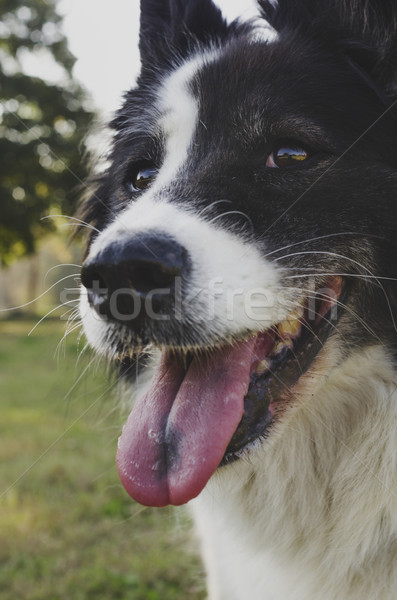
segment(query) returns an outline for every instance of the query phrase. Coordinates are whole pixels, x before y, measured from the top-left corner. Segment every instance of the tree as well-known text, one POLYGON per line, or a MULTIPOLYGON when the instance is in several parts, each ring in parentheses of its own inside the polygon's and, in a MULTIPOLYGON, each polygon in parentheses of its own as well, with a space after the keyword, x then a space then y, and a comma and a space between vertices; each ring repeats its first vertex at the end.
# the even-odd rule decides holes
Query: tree
POLYGON ((51 208, 67 214, 73 213, 78 195, 76 191, 87 175, 86 167, 87 161, 83 159, 82 144, 93 116, 82 88, 71 76, 75 59, 68 49, 67 41, 60 31, 61 17, 56 13, 56 0, 32 0, 27 4, 19 0, 0 0, 0 223, 0 263, 7 264, 13 257, 33 253, 38 239, 55 227, 50 219, 41 220, 51 208), (62 83, 53 84, 41 78, 27 75, 24 69, 27 59, 31 56, 48 61, 64 73, 62 83))

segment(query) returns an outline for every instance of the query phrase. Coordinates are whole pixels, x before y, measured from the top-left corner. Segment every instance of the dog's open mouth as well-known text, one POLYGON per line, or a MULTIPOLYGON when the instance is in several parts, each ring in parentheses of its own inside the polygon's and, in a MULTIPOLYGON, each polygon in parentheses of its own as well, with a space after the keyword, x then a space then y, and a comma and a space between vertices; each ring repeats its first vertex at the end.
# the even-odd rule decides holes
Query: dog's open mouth
POLYGON ((164 350, 148 392, 136 402, 120 437, 117 458, 118 469, 123 484, 129 494, 141 504, 159 506, 184 504, 198 495, 217 468, 236 459, 253 443, 266 435, 281 405, 285 405, 293 395, 291 389, 308 369, 322 347, 335 323, 335 317, 330 313, 343 292, 341 277, 332 277, 327 283, 328 294, 320 294, 310 308, 308 302, 297 309, 287 320, 247 340, 197 354, 164 350))

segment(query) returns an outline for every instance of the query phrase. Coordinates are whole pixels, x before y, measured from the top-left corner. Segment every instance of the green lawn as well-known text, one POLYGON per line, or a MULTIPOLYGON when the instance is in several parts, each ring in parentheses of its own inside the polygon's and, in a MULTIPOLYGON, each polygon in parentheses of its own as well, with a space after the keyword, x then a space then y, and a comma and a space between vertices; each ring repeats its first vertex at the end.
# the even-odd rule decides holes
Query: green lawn
POLYGON ((58 343, 63 334, 64 323, 54 321, 44 322, 28 337, 32 322, 0 322, 0 600, 114 600, 200 600, 205 598, 201 567, 195 555, 188 522, 183 509, 146 509, 134 503, 123 490, 119 481, 114 461, 117 439, 123 419, 117 408, 117 397, 111 393, 103 364, 88 366, 92 357, 89 353, 81 355, 76 336, 72 334, 62 345, 58 360, 55 356, 58 343))

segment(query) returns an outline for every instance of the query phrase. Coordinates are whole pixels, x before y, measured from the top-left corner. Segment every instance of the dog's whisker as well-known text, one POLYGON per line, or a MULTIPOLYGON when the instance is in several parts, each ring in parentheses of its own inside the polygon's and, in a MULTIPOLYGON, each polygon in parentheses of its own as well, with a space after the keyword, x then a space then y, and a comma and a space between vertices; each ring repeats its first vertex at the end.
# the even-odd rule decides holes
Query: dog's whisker
POLYGON ((66 316, 69 315, 67 319, 67 324, 68 324, 70 320, 76 318, 78 314, 78 307, 72 307, 63 312, 62 315, 60 317, 61 320, 65 320, 66 316))
POLYGON ((90 352, 90 346, 88 342, 87 341, 79 352, 76 361, 76 367, 78 366, 81 360, 85 353, 90 352))
MULTIPOLYGON (((313 271, 308 273, 304 273, 303 277, 318 276, 337 276, 354 278, 361 279, 365 281, 368 280, 371 284, 371 280, 375 280, 379 287, 383 287, 379 283, 381 281, 397 281, 397 279, 375 275, 370 275, 359 273, 344 272, 326 271, 322 269, 315 270, 315 269, 308 267, 288 267, 288 270, 294 270, 313 271)), ((288 275, 284 277, 290 279, 295 279, 302 278, 302 275, 294 275, 288 276, 288 275)))
POLYGON ((303 291, 308 293, 308 298, 315 300, 321 298, 328 300, 335 304, 337 306, 339 306, 353 316, 370 335, 379 341, 381 341, 379 337, 368 325, 360 316, 357 312, 353 310, 350 306, 340 301, 340 300, 321 291, 316 291, 314 294, 312 289, 299 288, 293 287, 287 287, 286 289, 296 290, 300 292, 303 291))
POLYGON ((63 277, 50 286, 50 287, 35 298, 23 304, 9 308, 4 309, 0 309, 0 313, 9 312, 21 309, 31 305, 43 297, 49 292, 61 283, 71 277, 76 276, 76 274, 71 274, 64 277, 63 277))
POLYGON ((79 301, 75 299, 76 300, 72 300, 63 302, 50 310, 34 325, 27 335, 30 336, 41 323, 50 315, 61 308, 71 303, 75 303, 79 301))
MULTIPOLYGON (((338 232, 315 237, 309 238, 295 242, 289 244, 278 248, 269 252, 264 255, 266 258, 282 251, 287 250, 293 247, 300 245, 331 238, 342 236, 353 236, 357 237, 358 236, 357 232, 349 231, 345 232, 338 232)), ((366 236, 377 239, 384 239, 380 236, 370 234, 366 236)))
MULTIPOLYGON (((385 289, 380 280, 383 279, 390 279, 386 278, 379 277, 373 274, 370 269, 358 261, 348 256, 333 252, 327 251, 302 251, 297 253, 293 253, 288 255, 274 259, 276 261, 283 259, 287 257, 293 257, 303 255, 325 255, 330 256, 341 259, 346 260, 360 267, 367 273, 369 278, 373 278, 379 285, 382 291, 388 306, 389 312, 392 322, 394 330, 397 331, 397 327, 394 315, 392 309, 390 301, 385 289)), ((363 276, 361 274, 351 274, 350 277, 357 275, 363 276)), ((291 279, 297 276, 290 276, 291 279)), ((394 278, 390 280, 395 280, 394 278)))
POLYGON ((198 214, 198 218, 199 218, 203 217, 206 213, 212 211, 215 206, 222 203, 230 203, 231 205, 232 201, 231 200, 223 199, 212 202, 210 205, 209 205, 203 208, 198 214))
POLYGON ((58 214, 56 215, 48 215, 41 218, 41 220, 60 218, 68 219, 75 222, 68 225, 72 226, 74 225, 87 228, 99 234, 100 230, 95 227, 91 224, 83 220, 76 217, 66 215, 58 214))
MULTIPOLYGON (((346 337, 343 333, 340 326, 339 326, 338 322, 334 322, 323 315, 319 312, 314 310, 311 307, 310 311, 316 316, 320 317, 322 321, 326 323, 335 331, 336 331, 343 341, 347 342, 348 341, 346 337)), ((315 332, 313 328, 309 326, 307 322, 303 320, 300 321, 302 325, 309 329, 310 333, 316 338, 323 348, 325 346, 325 342, 321 341, 321 340, 315 332)), ((318 300, 319 296, 317 295, 307 295, 307 299, 318 300)), ((324 297, 325 300, 332 299, 330 298, 324 297)), ((295 305, 291 302, 290 304, 295 305)))
POLYGON ((56 355, 62 344, 71 333, 77 330, 82 327, 82 323, 78 322, 77 324, 70 324, 58 344, 56 350, 56 355))
MULTIPOLYGON (((386 301, 394 330, 397 331, 397 326, 390 300, 385 289, 380 280, 389 280, 389 278, 375 276, 375 275, 358 274, 350 273, 339 273, 331 272, 329 273, 321 272, 321 276, 334 276, 338 275, 346 278, 361 279, 369 282, 370 283, 376 283, 381 290, 386 301)), ((298 275, 291 275, 284 278, 289 279, 298 279, 302 277, 298 275)), ((306 273, 305 277, 315 276, 319 273, 306 273)))
MULTIPOLYGON (((47 278, 50 273, 55 270, 59 268, 70 267, 75 267, 79 269, 81 268, 81 265, 73 263, 60 263, 55 265, 48 269, 44 277, 45 282, 47 278)), ((71 276, 76 275, 74 276, 79 277, 80 273, 81 272, 77 272, 79 273, 71 274, 71 276)))
POLYGON ((233 211, 229 211, 218 215, 213 218, 208 222, 212 224, 216 221, 224 217, 232 215, 238 215, 242 216, 247 220, 251 227, 252 231, 254 231, 254 226, 252 220, 248 215, 241 211, 235 210, 233 211))
POLYGON ((374 277, 376 276, 364 265, 360 262, 353 258, 346 255, 330 251, 318 250, 302 250, 302 251, 290 253, 274 259, 275 263, 276 262, 290 258, 301 256, 314 255, 328 256, 339 259, 345 260, 359 267, 374 277))

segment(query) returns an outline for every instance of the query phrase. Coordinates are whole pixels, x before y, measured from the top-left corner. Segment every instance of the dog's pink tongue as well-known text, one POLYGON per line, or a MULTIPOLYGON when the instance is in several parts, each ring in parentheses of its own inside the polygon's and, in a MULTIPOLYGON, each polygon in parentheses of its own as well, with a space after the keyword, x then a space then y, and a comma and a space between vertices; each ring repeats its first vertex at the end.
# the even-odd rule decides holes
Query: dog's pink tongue
POLYGON ((247 393, 255 343, 255 339, 216 352, 204 358, 194 358, 186 372, 180 360, 164 352, 160 364, 155 374, 148 392, 135 404, 120 437, 117 455, 117 466, 123 485, 132 498, 145 505, 153 506, 178 505, 185 503, 199 494, 220 463, 227 447, 243 415, 244 407, 244 397, 247 393))

